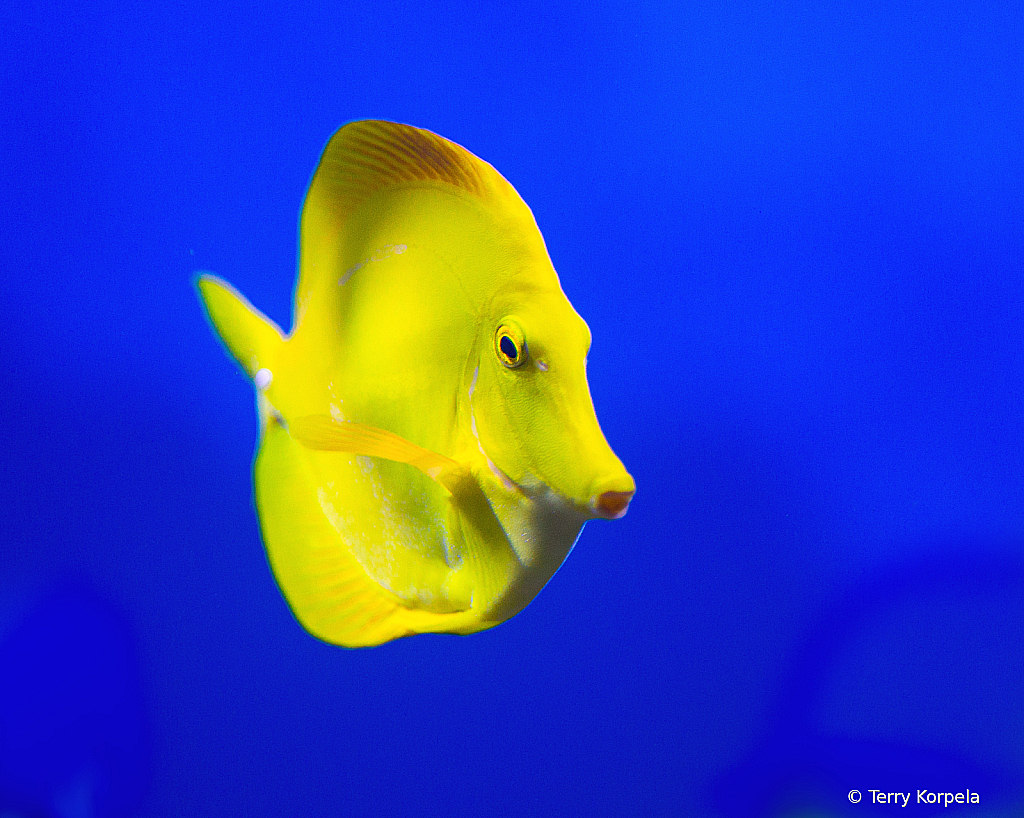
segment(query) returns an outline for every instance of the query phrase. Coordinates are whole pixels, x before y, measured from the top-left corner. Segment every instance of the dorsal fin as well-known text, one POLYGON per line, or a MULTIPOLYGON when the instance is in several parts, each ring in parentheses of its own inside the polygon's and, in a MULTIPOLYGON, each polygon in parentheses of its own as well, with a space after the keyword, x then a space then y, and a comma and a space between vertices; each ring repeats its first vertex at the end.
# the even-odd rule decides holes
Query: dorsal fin
POLYGON ((336 132, 325 148, 309 191, 309 198, 322 198, 336 210, 350 210, 366 197, 387 186, 412 181, 440 181, 485 198, 494 180, 484 177, 496 173, 490 166, 461 147, 429 131, 394 122, 369 120, 350 123, 336 132))
POLYGON ((337 255, 344 242, 346 223, 352 213, 371 196, 386 189, 419 183, 439 183, 450 186, 484 202, 510 208, 532 220, 532 214, 513 187, 489 164, 464 148, 429 131, 400 123, 375 120, 350 122, 337 131, 326 146, 308 189, 302 213, 300 244, 300 278, 295 306, 297 323, 322 275, 332 277, 338 261, 337 255))

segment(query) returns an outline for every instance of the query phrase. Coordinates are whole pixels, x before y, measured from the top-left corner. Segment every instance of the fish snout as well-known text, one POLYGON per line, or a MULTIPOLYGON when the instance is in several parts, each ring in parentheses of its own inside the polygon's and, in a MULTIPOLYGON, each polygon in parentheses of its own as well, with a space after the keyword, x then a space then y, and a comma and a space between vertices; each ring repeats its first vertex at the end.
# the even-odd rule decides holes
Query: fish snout
POLYGON ((630 502, 635 492, 635 484, 631 476, 627 475, 608 481, 604 481, 593 494, 589 503, 592 512, 598 517, 605 519, 619 519, 626 514, 630 502))

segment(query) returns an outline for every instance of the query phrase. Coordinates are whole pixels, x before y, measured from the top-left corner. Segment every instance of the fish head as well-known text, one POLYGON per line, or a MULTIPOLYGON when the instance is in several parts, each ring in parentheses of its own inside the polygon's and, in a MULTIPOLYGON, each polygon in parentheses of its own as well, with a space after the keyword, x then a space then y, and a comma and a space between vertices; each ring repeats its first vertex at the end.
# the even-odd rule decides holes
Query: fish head
POLYGON ((536 275, 510 280, 479 321, 478 359, 471 399, 475 435, 491 466, 513 488, 533 495, 550 489, 588 518, 617 519, 625 514, 636 484, 607 442, 597 420, 586 376, 586 363, 591 341, 590 331, 557 284, 538 287, 536 275))

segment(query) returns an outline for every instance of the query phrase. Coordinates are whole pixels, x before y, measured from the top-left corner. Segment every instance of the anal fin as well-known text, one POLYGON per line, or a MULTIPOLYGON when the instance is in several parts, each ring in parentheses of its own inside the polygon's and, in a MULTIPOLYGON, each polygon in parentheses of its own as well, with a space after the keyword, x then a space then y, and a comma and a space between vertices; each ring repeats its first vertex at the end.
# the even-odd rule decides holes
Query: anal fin
POLYGON ((309 633, 324 641, 349 647, 371 646, 416 633, 435 632, 469 633, 493 626, 494 622, 482 622, 475 610, 441 613, 413 607, 374 581, 353 556, 339 533, 330 525, 318 500, 311 470, 295 441, 280 424, 269 424, 255 468, 256 497, 267 554, 279 586, 295 617, 309 633))

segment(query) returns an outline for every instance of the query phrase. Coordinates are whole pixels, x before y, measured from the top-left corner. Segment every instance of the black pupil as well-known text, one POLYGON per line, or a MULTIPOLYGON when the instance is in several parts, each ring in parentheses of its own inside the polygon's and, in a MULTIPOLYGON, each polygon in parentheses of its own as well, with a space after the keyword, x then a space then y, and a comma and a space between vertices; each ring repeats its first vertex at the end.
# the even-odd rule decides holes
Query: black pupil
POLYGON ((518 352, 515 342, 507 335, 501 337, 499 344, 501 350, 506 357, 513 361, 516 361, 518 357, 518 352))

